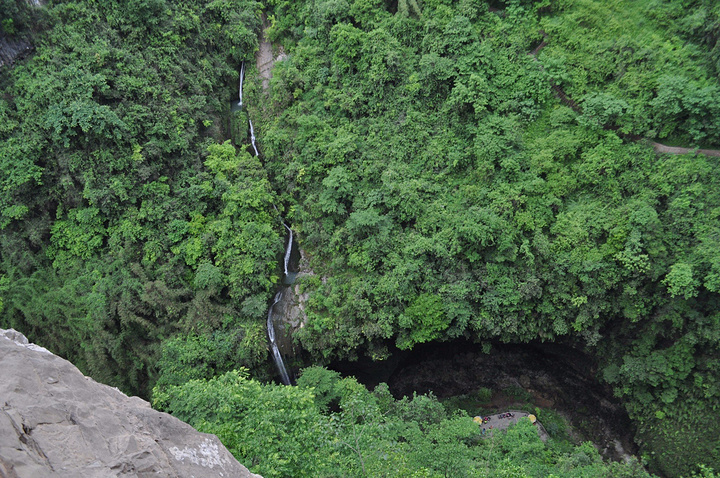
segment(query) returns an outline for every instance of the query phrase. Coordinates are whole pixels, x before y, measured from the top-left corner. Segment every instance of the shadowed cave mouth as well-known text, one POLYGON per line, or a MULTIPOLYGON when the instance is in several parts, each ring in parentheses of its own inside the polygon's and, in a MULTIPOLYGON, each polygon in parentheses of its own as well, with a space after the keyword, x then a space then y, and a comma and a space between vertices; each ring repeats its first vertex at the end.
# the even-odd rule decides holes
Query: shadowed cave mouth
POLYGON ((481 388, 492 390, 492 397, 481 404, 466 400, 450 400, 451 403, 464 403, 463 408, 472 414, 494 410, 501 412, 511 408, 523 408, 532 413, 536 407, 553 410, 568 419, 574 429, 573 438, 577 441, 593 441, 606 458, 620 460, 638 451, 633 441, 634 427, 620 401, 613 396, 611 388, 596 379, 597 365, 592 357, 571 347, 549 343, 511 344, 494 343, 489 353, 483 353, 481 345, 465 340, 456 340, 451 342, 420 344, 411 351, 396 351, 387 361, 375 362, 364 358, 354 362, 342 361, 332 363, 327 367, 346 375, 352 375, 370 389, 385 381, 396 398, 431 392, 443 401, 462 396, 474 397, 481 388))

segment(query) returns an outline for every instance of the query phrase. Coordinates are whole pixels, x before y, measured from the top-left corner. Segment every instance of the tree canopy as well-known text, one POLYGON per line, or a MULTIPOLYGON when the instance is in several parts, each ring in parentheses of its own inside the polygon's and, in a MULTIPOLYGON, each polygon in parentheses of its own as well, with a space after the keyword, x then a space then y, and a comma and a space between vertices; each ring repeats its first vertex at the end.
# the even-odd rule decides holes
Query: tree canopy
MULTIPOLYGON (((598 379, 610 384, 633 418, 645 461, 664 474, 690 476, 700 463, 720 468, 719 425, 712 420, 720 397, 720 169, 717 156, 657 154, 646 140, 703 149, 720 146, 720 6, 711 0, 541 0, 401 0, 393 3, 374 0, 188 0, 62 0, 35 7, 22 0, 0 0, 2 35, 32 39, 34 52, 0 74, 0 326, 17 328, 98 379, 145 396, 175 387, 194 400, 207 400, 202 387, 246 390, 251 402, 295 400, 294 419, 317 427, 281 431, 302 441, 331 429, 328 462, 306 465, 368 472, 385 458, 402 470, 412 433, 420 451, 455 440, 468 446, 448 450, 446 470, 422 463, 422 453, 408 469, 420 477, 464 472, 480 450, 451 412, 442 429, 386 433, 385 417, 366 394, 359 403, 378 436, 403 452, 383 458, 348 441, 357 428, 350 403, 327 415, 337 396, 318 406, 307 389, 276 389, 253 380, 271 378, 264 327, 268 305, 279 283, 284 231, 280 216, 291 222, 312 273, 300 279, 308 320, 294 335, 311 362, 370 356, 378 361, 419 344, 463 338, 486 348, 495 342, 561 341, 586 350, 599 361, 598 379), (263 33, 286 53, 275 65, 269 91, 262 91, 253 59, 263 33), (245 110, 232 113, 242 61, 248 66, 245 110), (261 157, 254 157, 245 126, 248 116, 254 120, 261 157), (250 369, 254 379, 231 369, 250 369)), ((487 476, 540 476, 508 455, 508 465, 487 476)), ((279 461, 263 472, 282 477, 303 464, 279 461)), ((159 404, 182 415, 185 405, 157 398, 159 404)), ((594 465, 597 457, 588 455, 567 462, 594 465)), ((256 450, 235 450, 254 463, 256 450)), ((204 425, 222 426, 201 415, 204 425)))
POLYGON ((232 371, 209 380, 191 380, 182 385, 156 390, 154 405, 168 411, 202 431, 216 434, 239 460, 264 477, 314 476, 319 477, 362 476, 403 477, 516 477, 520 478, 543 477, 602 477, 651 478, 638 463, 604 463, 594 446, 589 442, 576 446, 557 441, 542 442, 534 426, 525 418, 505 432, 482 432, 472 418, 460 412, 451 413, 432 395, 419 395, 395 401, 383 383, 371 393, 352 378, 341 379, 338 375, 321 368, 305 369, 296 387, 260 383, 247 377, 247 371, 232 371), (326 411, 327 396, 335 397, 337 411, 326 411))

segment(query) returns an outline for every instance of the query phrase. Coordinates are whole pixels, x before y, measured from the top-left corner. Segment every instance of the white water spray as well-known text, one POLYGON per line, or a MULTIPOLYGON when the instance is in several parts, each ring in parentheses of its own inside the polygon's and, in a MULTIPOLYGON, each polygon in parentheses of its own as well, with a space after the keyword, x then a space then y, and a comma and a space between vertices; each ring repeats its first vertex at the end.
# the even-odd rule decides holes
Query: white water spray
POLYGON ((255 157, 259 156, 258 149, 257 151, 256 144, 256 137, 255 137, 253 125, 251 120, 249 118, 249 123, 251 135, 251 142, 255 152, 255 157))
POLYGON ((276 295, 268 313, 267 324, 268 333, 273 359, 279 372, 283 384, 287 385, 291 384, 290 378, 283 361, 276 339, 273 318, 273 311, 275 306, 281 299, 283 291, 279 291, 276 295))
POLYGON ((240 76, 239 85, 239 99, 238 106, 242 108, 243 102, 243 85, 245 69, 245 65, 244 60, 241 64, 240 76))
POLYGON ((292 229, 283 222, 283 226, 286 228, 289 233, 289 240, 287 248, 285 252, 284 261, 284 270, 285 278, 289 277, 288 276, 288 266, 291 254, 291 251, 293 243, 293 233, 292 229))

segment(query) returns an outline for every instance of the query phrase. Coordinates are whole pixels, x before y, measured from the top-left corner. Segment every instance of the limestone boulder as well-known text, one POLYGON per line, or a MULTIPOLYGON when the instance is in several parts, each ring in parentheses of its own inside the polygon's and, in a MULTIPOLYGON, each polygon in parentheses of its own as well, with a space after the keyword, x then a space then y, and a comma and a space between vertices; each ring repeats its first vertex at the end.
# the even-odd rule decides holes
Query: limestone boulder
POLYGON ((117 389, 97 382, 85 376, 71 363, 34 344, 30 344, 23 335, 13 330, 0 330, 0 478, 18 478, 193 477, 259 477, 250 472, 234 458, 214 435, 201 433, 171 415, 153 410, 147 402, 137 397, 128 397, 117 389))

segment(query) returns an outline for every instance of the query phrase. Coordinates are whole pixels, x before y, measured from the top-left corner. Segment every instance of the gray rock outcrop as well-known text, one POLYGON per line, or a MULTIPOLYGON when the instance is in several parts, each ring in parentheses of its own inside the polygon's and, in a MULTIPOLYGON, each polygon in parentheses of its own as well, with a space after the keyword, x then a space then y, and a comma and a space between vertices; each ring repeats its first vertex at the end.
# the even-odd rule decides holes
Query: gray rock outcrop
POLYGON ((0 68, 7 64, 7 65, 11 65, 16 59, 21 58, 32 50, 32 45, 26 39, 18 38, 17 39, 4 36, 0 33, 0 68))
POLYGON ((28 341, 23 335, 13 330, 0 330, 0 478, 26 478, 184 477, 255 477, 231 455, 215 436, 202 433, 168 414, 153 410, 147 402, 137 397, 128 397, 117 389, 98 383, 84 375, 71 363, 28 341))

